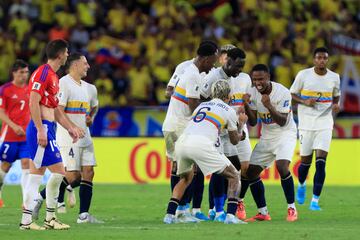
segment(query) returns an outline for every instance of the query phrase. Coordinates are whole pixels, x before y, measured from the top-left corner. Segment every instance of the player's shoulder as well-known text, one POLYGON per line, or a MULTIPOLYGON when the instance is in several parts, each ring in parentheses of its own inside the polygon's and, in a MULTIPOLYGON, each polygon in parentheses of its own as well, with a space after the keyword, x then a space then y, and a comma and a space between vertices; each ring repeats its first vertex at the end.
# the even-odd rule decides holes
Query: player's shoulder
POLYGON ((314 67, 309 67, 311 68, 307 68, 300 70, 297 74, 297 76, 306 76, 314 73, 314 67))
POLYGON ((13 85, 12 82, 7 82, 0 86, 0 95, 3 96, 6 92, 7 91, 11 89, 13 85))
POLYGON ((81 84, 84 84, 88 89, 93 91, 97 91, 97 89, 95 85, 91 83, 87 82, 83 80, 81 80, 81 84))
POLYGON ((250 74, 244 73, 246 72, 241 72, 238 76, 239 79, 243 79, 247 81, 250 81, 251 83, 251 79, 249 75, 250 74))
POLYGON ((340 78, 340 75, 339 74, 335 72, 330 70, 331 69, 327 69, 327 72, 328 76, 335 78, 340 78))
POLYGON ((290 90, 288 88, 281 84, 276 82, 272 82, 273 86, 277 92, 282 93, 286 94, 284 93, 286 93, 290 94, 290 90))
POLYGON ((181 74, 181 72, 182 72, 190 65, 194 62, 194 59, 189 59, 191 60, 187 60, 182 62, 176 66, 175 71, 176 72, 179 74, 181 74))

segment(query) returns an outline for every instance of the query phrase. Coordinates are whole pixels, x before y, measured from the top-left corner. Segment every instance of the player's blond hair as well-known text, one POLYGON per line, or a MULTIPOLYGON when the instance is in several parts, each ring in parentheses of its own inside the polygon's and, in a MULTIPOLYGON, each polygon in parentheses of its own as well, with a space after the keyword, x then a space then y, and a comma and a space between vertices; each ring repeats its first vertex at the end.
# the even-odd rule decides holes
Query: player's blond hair
POLYGON ((211 92, 212 98, 217 98, 223 100, 224 100, 230 97, 229 96, 231 89, 229 84, 228 81, 222 79, 217 81, 212 85, 211 92))

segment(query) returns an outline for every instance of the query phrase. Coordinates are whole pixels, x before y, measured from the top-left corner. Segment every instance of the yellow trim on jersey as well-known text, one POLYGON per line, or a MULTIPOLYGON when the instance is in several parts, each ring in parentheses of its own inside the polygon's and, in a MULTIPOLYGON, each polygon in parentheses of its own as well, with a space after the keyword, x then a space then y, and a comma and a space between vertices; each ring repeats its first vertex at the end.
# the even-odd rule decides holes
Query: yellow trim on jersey
POLYGON ((325 97, 332 97, 332 92, 327 92, 315 91, 303 89, 302 91, 301 89, 301 95, 311 97, 320 97, 318 96, 325 97), (321 96, 320 94, 321 92, 321 96))

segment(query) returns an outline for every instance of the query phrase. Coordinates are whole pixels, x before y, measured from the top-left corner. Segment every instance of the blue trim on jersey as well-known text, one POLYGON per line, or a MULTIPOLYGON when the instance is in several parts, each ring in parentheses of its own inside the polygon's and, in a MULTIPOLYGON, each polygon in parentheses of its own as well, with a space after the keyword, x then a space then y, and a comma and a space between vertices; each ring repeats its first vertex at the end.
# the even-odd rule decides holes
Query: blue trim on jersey
POLYGON ((48 74, 49 66, 47 65, 45 65, 42 71, 42 73, 40 77, 40 81, 44 82, 45 81, 48 74))

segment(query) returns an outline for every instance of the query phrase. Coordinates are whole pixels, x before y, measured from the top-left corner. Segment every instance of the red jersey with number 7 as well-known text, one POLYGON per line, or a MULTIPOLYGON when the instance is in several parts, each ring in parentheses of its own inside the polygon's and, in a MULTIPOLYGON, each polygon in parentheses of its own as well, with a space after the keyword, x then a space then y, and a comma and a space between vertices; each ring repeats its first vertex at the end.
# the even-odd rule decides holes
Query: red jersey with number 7
POLYGON ((42 65, 34 71, 30 78, 29 86, 29 90, 37 93, 41 95, 40 105, 43 105, 49 108, 57 108, 59 100, 57 96, 59 91, 59 79, 56 73, 49 64, 42 65))
MULTIPOLYGON (((29 101, 29 97, 28 86, 26 85, 23 87, 19 87, 10 82, 3 84, 0 88, 0 108, 2 108, 7 116, 15 123, 23 128, 25 132, 30 119, 29 101)), ((26 136, 19 136, 14 132, 10 126, 9 126, 3 121, 2 125, 0 141, 3 142, 17 142, 26 141, 26 136)))

